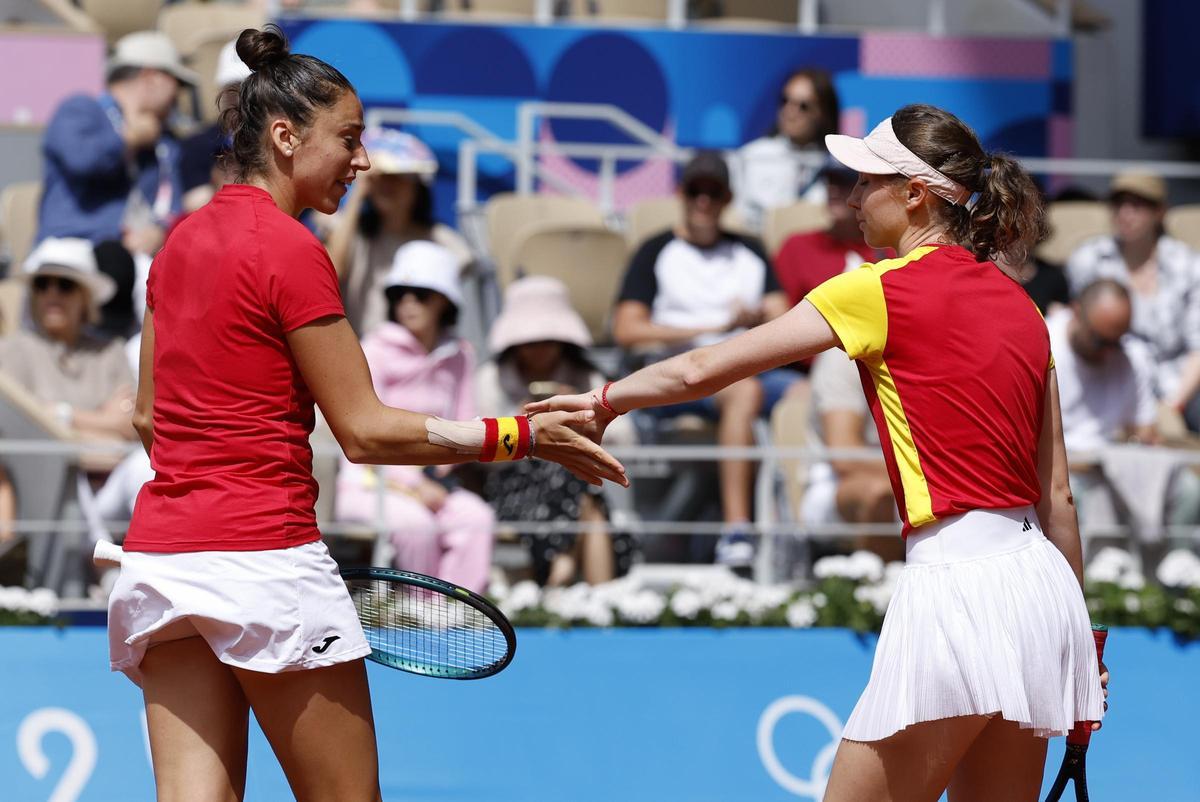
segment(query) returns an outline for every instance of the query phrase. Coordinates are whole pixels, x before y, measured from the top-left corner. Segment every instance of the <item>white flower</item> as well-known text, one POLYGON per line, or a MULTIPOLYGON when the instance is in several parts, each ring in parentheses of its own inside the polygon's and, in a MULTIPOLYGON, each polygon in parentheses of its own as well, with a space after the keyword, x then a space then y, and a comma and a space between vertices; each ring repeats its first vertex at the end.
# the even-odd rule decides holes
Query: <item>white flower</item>
POLYGON ((723 621, 735 621, 740 611, 738 607, 734 602, 726 600, 720 602, 713 606, 712 610, 712 614, 715 619, 723 621))
POLYGON ((855 589, 854 596, 857 601, 868 603, 879 613, 886 612, 893 593, 893 588, 885 584, 865 585, 855 589))
POLYGON ((26 609, 26 602, 27 592, 24 588, 16 587, 0 587, 0 609, 14 611, 24 611, 26 609))
POLYGON ((1113 547, 1105 547, 1094 557, 1086 572, 1087 577, 1093 581, 1099 582, 1118 583, 1123 575, 1130 571, 1136 570, 1136 562, 1133 556, 1126 551, 1113 547))
POLYGON ((1200 557, 1185 549, 1175 549, 1165 556, 1158 568, 1156 574, 1160 582, 1165 586, 1177 588, 1189 588, 1200 587, 1200 557))
POLYGON ((587 605, 585 613, 585 620, 594 626, 601 627, 609 627, 613 625, 614 621, 614 615, 612 609, 607 605, 594 600, 587 605))
POLYGON ((1140 571, 1134 569, 1122 575, 1118 581, 1120 587, 1127 590, 1141 590, 1145 585, 1145 580, 1140 571))
POLYGON ((811 597, 812 604, 818 609, 826 606, 828 602, 827 596, 824 593, 818 592, 811 597))
POLYGON ((670 606, 673 613, 680 618, 687 619, 695 619, 702 607, 701 596, 694 590, 685 587, 677 591, 671 598, 670 606))
POLYGON ((536 607, 541 599, 541 590, 535 582, 528 580, 524 580, 512 587, 500 606, 508 611, 515 613, 528 609, 536 607))
POLYGON ((836 577, 850 578, 851 567, 849 558, 841 555, 830 555, 817 560, 813 567, 813 573, 816 578, 821 579, 836 577))
POLYGON ((811 602, 805 599, 799 599, 788 606, 786 613, 786 618, 789 626, 795 628, 804 628, 811 627, 817 620, 817 611, 811 602))
POLYGON ((1124 606, 1126 610, 1131 613, 1136 613, 1140 611, 1142 605, 1139 597, 1130 593, 1124 600, 1124 606))
POLYGON ((1180 598, 1175 601, 1174 606, 1178 612, 1190 615, 1194 614, 1197 610, 1197 606, 1195 602, 1190 599, 1184 598, 1180 598))
POLYGON ((617 609, 621 617, 636 624, 648 624, 658 620, 666 606, 661 596, 653 590, 645 589, 633 595, 622 598, 618 603, 617 609))
POLYGON ((884 573, 884 562, 880 557, 872 552, 861 550, 853 553, 850 558, 851 578, 873 583, 882 580, 884 573))

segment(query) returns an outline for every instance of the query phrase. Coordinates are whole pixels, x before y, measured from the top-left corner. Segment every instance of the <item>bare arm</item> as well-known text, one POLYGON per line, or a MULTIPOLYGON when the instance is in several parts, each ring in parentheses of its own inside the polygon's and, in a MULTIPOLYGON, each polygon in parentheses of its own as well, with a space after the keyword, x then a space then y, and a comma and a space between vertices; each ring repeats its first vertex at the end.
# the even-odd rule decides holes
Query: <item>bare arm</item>
POLYGON ((1190 352, 1185 359, 1182 369, 1178 388, 1174 394, 1166 399, 1166 403, 1181 414, 1186 406, 1200 389, 1200 350, 1190 352))
MULTIPOLYGON (((851 409, 833 409, 822 413, 823 440, 829 448, 861 448, 867 446, 863 436, 864 414, 851 409)), ((867 474, 887 477, 886 467, 881 458, 874 459, 831 459, 831 466, 841 481, 853 475, 867 474)))
MULTIPOLYGON (((333 316, 319 319, 287 333, 289 346, 302 375, 347 457, 356 463, 425 465, 462 463, 478 460, 479 454, 464 454, 450 448, 430 443, 425 423, 429 416, 386 406, 379 399, 374 389, 366 360, 355 334, 346 318, 333 316)), ((535 422, 536 452, 539 456, 559 462, 577 475, 597 484, 602 478, 625 485, 624 473, 619 463, 605 452, 567 427, 566 423, 584 424, 590 417, 590 413, 547 416, 535 422)))
POLYGON ((368 177, 364 174, 359 176, 349 198, 334 219, 334 223, 326 245, 327 250, 340 282, 344 279, 349 269, 355 238, 364 201, 368 193, 368 177))
POLYGON ((613 338, 620 347, 628 348, 656 344, 669 345, 688 342, 698 336, 723 330, 718 328, 679 328, 657 324, 652 321, 650 307, 639 301, 621 301, 614 310, 613 325, 613 338))
POLYGON ((154 391, 153 359, 155 338, 154 327, 154 314, 152 309, 147 309, 144 317, 139 352, 139 379, 132 422, 134 428, 143 445, 147 455, 150 455, 153 442, 153 413, 154 391))
POLYGON ((104 439, 117 438, 128 440, 135 438, 136 431, 132 423, 132 414, 135 407, 133 387, 126 385, 118 388, 110 398, 98 410, 75 410, 71 419, 72 428, 85 437, 104 439))
POLYGON ((1063 553, 1082 587, 1083 583, 1083 558, 1076 510, 1069 483, 1069 469, 1063 435, 1056 372, 1051 368, 1048 378, 1044 404, 1042 428, 1038 446, 1038 470, 1041 494, 1036 510, 1046 537, 1063 553))
POLYGON ((10 540, 15 536, 14 523, 16 519, 16 499, 14 487, 4 466, 0 464, 0 544, 10 540))

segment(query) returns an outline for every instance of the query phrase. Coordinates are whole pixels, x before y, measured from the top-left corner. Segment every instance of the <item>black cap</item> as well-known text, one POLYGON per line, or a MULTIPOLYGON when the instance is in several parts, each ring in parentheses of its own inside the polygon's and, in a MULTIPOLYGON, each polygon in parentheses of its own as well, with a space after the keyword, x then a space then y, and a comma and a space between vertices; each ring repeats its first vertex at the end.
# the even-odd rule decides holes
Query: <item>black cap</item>
POLYGON ((686 185, 695 180, 702 179, 715 180, 727 188, 731 185, 728 167, 724 158, 718 151, 710 150, 704 150, 698 152, 683 168, 680 179, 680 185, 686 185))

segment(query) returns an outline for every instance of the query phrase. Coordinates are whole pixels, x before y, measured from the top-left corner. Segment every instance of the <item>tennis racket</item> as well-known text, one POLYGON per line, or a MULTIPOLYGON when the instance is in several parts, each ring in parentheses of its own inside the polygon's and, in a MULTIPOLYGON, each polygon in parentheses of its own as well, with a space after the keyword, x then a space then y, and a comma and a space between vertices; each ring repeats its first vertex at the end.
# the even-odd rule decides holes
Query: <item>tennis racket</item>
MULTIPOLYGON (((1086 754, 1092 733, 1092 721, 1078 722, 1068 735, 1066 749, 1060 769, 1045 802, 1057 802, 1061 799, 1068 781, 1074 780, 1076 802, 1088 802, 1089 798, 1086 781, 1086 754)), ((1097 652, 1098 661, 1102 660, 1105 642, 1108 634, 1107 626, 1093 625, 1092 629, 1097 652)))
MULTIPOLYGON (((464 680, 485 678, 500 672, 512 661, 516 647, 515 631, 503 613, 482 596, 436 578, 412 572, 379 568, 352 568, 341 571, 372 652, 367 658, 382 665, 430 677, 464 680)), ((93 559, 98 567, 120 566, 124 551, 114 543, 101 541, 96 544, 93 559)))

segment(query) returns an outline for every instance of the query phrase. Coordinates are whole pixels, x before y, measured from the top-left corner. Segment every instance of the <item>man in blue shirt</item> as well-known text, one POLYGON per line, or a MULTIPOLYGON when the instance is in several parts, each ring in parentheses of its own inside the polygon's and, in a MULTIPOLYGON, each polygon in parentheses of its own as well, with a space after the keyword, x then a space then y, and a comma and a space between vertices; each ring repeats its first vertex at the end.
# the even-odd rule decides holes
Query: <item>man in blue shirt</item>
POLYGON ((96 98, 80 95, 64 100, 50 122, 43 141, 44 183, 39 219, 38 241, 47 237, 81 237, 96 243, 119 240, 130 253, 152 255, 161 245, 168 221, 181 209, 178 141, 164 128, 182 83, 196 84, 196 75, 185 68, 169 39, 157 31, 131 33, 118 42, 108 69, 107 91, 96 98))

